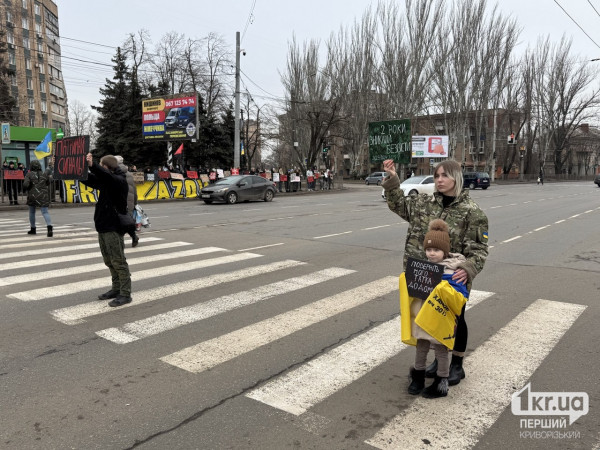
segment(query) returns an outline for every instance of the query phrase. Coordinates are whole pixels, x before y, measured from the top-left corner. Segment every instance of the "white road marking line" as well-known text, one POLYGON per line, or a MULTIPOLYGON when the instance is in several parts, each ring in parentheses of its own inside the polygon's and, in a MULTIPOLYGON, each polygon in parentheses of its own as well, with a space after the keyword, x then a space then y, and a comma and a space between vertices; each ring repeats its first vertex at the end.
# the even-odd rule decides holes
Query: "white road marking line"
POLYGON ((171 216, 152 216, 151 219, 165 218, 169 218, 171 216))
POLYGON ((390 227, 392 225, 381 225, 383 226, 378 226, 365 228, 361 229, 364 231, 378 229, 386 227, 390 227))
POLYGON ((292 219, 295 217, 281 217, 279 218, 273 218, 267 219, 270 221, 283 220, 292 219))
MULTIPOLYGON (((46 239, 35 243, 36 246, 58 243, 82 242, 95 240, 96 242, 91 244, 87 244, 57 247, 49 247, 32 250, 21 251, 9 253, 0 253, 0 259, 18 258, 26 256, 37 256, 45 254, 53 254, 61 252, 73 252, 79 250, 89 249, 98 247, 97 237, 89 237, 85 238, 60 239, 50 241, 46 239)), ((165 238, 151 237, 140 238, 140 242, 147 242, 163 240, 165 238)), ((10 245, 10 247, 20 247, 25 246, 25 243, 10 245)), ((130 244, 132 240, 126 240, 125 245, 130 244)), ((0 245, 0 249, 5 248, 5 246, 0 245)), ((95 231, 93 234, 98 235, 95 231)))
POLYGON ((285 260, 278 262, 246 268, 230 272, 217 274, 181 282, 171 284, 134 293, 132 303, 116 308, 110 308, 106 302, 95 301, 55 310, 50 313, 56 320, 68 325, 72 325, 84 323, 86 317, 92 316, 149 302, 182 294, 196 291, 200 289, 224 283, 236 282, 243 279, 297 266, 307 264, 303 262, 291 260, 285 260))
MULTIPOLYGON (((36 301, 98 289, 110 287, 110 277, 105 277, 64 284, 55 286, 8 294, 7 297, 23 301, 36 301)), ((263 256, 258 254, 246 253, 241 253, 222 257, 189 262, 167 266, 163 266, 156 268, 135 272, 131 276, 131 282, 161 277, 168 275, 190 271, 212 266, 247 260, 263 256)))
POLYGON ((569 217, 569 219, 578 217, 582 214, 576 214, 574 215, 569 217))
POLYGON ((582 305, 541 300, 536 301, 467 357, 464 364, 467 378, 457 386, 451 387, 448 397, 436 399, 434 408, 431 400, 418 398, 404 411, 393 419, 365 443, 380 449, 424 448, 423 441, 427 439, 427 449, 470 448, 476 445, 478 440, 495 421, 510 403, 512 394, 525 385, 527 381, 552 349, 573 324, 586 307, 582 305), (483 396, 485 401, 464 401, 464 399, 474 399, 483 396), (448 426, 448 417, 459 427, 448 426))
MULTIPOLYGON (((85 264, 73 267, 44 271, 36 271, 29 273, 0 278, 0 286, 4 286, 41 280, 46 280, 54 278, 60 278, 78 274, 88 273, 106 269, 106 265, 103 262, 94 264, 85 264)), ((168 260, 177 259, 223 251, 228 251, 217 247, 205 247, 182 251, 178 251, 167 253, 151 255, 137 258, 131 258, 127 261, 129 266, 168 260)))
POLYGON ((294 208, 298 208, 301 206, 284 206, 280 208, 284 209, 294 208))
POLYGON ((212 215, 215 213, 211 212, 206 212, 208 213, 199 213, 189 214, 189 216, 193 216, 206 215, 212 215))
POLYGON ((243 212, 247 212, 258 211, 262 211, 262 209, 256 208, 254 209, 246 209, 241 211, 243 212))
MULTIPOLYGON (((51 264, 54 263, 61 263, 73 261, 78 261, 88 259, 101 258, 101 253, 97 251, 93 252, 76 254, 63 255, 58 258, 46 258, 16 261, 8 263, 0 264, 0 271, 14 269, 27 268, 51 264)), ((174 248, 185 246, 194 245, 193 243, 179 242, 160 243, 162 244, 140 246, 133 248, 127 248, 126 251, 127 256, 135 253, 174 248)), ((98 247, 97 243, 94 247, 98 247)))
POLYGON ((557 224, 567 221, 564 219, 562 220, 556 221, 555 224, 557 224))
MULTIPOLYGON (((398 316, 358 336, 278 378, 250 392, 246 396, 292 414, 299 415, 305 413, 308 409, 364 375, 409 346, 400 342, 400 322, 398 316)), ((491 292, 479 291, 472 291, 467 307, 467 310, 493 295, 491 292)), ((397 290, 397 277, 390 277, 394 279, 389 281, 391 290, 397 290)), ((381 280, 374 283, 383 284, 381 280)))
POLYGON ((504 206, 494 206, 492 207, 488 208, 490 209, 494 209, 501 208, 504 206))
POLYGON ((534 229, 534 231, 539 231, 544 229, 550 227, 550 225, 545 225, 547 226, 544 226, 534 229))
MULTIPOLYGON (((22 236, 15 239, 11 238, 10 242, 13 243, 18 239, 19 241, 32 240, 46 237, 46 225, 43 225, 43 227, 38 227, 39 232, 35 235, 29 235, 25 233, 29 230, 25 228, 21 231, 17 231, 13 230, 9 231, 0 231, 0 237, 4 238, 7 237, 22 236)), ((68 235, 58 233, 63 233, 79 231, 87 231, 84 233, 72 233, 79 235, 88 235, 97 234, 97 232, 92 230, 88 227, 76 228, 63 227, 59 228, 57 227, 53 227, 54 233, 54 237, 64 237, 68 235)), ((50 243, 54 241, 45 241, 50 243)))
POLYGON ((353 232, 351 231, 345 231, 347 232, 343 232, 334 234, 325 235, 321 236, 313 237, 313 239, 320 239, 330 237, 338 236, 346 234, 349 234, 353 232))
POLYGON ((256 247, 243 249, 238 250, 239 252, 246 251, 256 250, 260 249, 273 247, 277 246, 284 245, 284 243, 275 243, 277 244, 273 244, 256 247))
POLYGON ((588 210, 583 213, 585 214, 590 213, 594 211, 595 210, 588 210))
POLYGON ((508 239, 504 241, 501 242, 506 243, 513 241, 522 237, 523 236, 515 236, 515 237, 508 239))
POLYGON ((95 333, 104 338, 120 344, 131 342, 167 331, 239 308, 327 281, 356 272, 352 270, 338 268, 330 268, 314 273, 268 284, 250 290, 228 295, 205 302, 171 311, 124 325, 118 328, 110 328, 95 333))
POLYGON ((304 328, 322 321, 381 296, 398 290, 398 278, 390 276, 359 287, 312 303, 251 325, 160 358, 162 361, 190 372, 198 373, 255 349, 289 335, 304 328))

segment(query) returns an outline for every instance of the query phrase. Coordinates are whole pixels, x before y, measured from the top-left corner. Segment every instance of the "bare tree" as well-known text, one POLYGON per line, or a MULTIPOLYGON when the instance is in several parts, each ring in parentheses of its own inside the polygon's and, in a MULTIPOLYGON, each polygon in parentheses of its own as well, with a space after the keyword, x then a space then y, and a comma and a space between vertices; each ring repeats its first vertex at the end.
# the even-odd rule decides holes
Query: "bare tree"
POLYGON ((568 144, 573 132, 578 128, 580 124, 594 117, 600 104, 600 89, 591 87, 592 83, 598 79, 599 71, 589 65, 587 61, 581 61, 571 54, 571 41, 563 37, 558 44, 551 44, 548 37, 539 41, 535 52, 536 58, 535 98, 537 119, 542 130, 540 145, 541 160, 546 161, 548 155, 552 154, 555 174, 560 174, 568 170, 569 162, 575 160, 568 144))

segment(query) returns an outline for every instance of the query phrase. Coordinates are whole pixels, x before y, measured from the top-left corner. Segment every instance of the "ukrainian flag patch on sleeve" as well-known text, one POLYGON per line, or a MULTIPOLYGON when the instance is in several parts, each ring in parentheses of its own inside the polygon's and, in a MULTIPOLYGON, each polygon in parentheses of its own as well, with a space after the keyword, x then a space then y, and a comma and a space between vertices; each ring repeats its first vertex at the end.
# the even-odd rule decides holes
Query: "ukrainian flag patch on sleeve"
POLYGON ((487 241, 488 239, 488 232, 486 231, 487 232, 483 232, 482 237, 483 239, 487 241))

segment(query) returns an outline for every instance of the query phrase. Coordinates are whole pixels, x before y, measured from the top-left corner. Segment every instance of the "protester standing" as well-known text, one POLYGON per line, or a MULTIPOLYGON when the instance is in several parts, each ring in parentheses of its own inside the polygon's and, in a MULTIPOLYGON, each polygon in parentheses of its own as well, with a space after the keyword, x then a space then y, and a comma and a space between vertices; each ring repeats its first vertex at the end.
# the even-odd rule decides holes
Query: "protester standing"
MULTIPOLYGON (((435 191, 432 197, 424 194, 414 197, 405 197, 400 185, 393 160, 385 160, 384 169, 388 174, 382 184, 385 191, 389 209, 407 221, 409 225, 406 238, 404 256, 404 270, 408 257, 424 260, 426 259, 423 243, 429 222, 439 217, 448 224, 451 243, 451 252, 463 254, 467 261, 451 276, 456 283, 466 283, 467 291, 471 290, 473 279, 482 270, 488 254, 488 220, 486 215, 470 197, 468 190, 463 190, 463 178, 460 164, 453 160, 445 160, 437 165, 434 172, 435 191)), ((448 385, 458 384, 465 376, 463 361, 467 344, 468 332, 463 310, 457 322, 455 343, 449 371, 448 385)), ((437 361, 427 368, 427 376, 435 376, 437 369, 437 361)))
POLYGON ((131 302, 131 278, 124 251, 124 241, 118 214, 127 214, 127 203, 128 187, 125 174, 120 168, 116 158, 110 154, 102 157, 99 164, 93 162, 93 155, 89 152, 86 158, 89 172, 87 180, 81 182, 90 187, 99 190, 98 200, 95 207, 94 217, 95 227, 98 233, 100 248, 105 265, 110 269, 112 284, 111 289, 97 298, 101 300, 113 299, 108 304, 112 307, 121 306, 131 302))
MULTIPOLYGON (((9 202, 10 200, 10 205, 18 205, 18 191, 17 186, 18 188, 17 180, 13 179, 5 179, 5 188, 8 192, 9 202)), ((16 170, 14 162, 10 161, 5 169, 13 171, 16 170)))
POLYGON ((53 228, 50 215, 48 209, 50 202, 50 196, 49 189, 52 179, 52 170, 50 165, 42 172, 41 163, 37 160, 31 161, 30 169, 24 179, 23 184, 23 189, 27 194, 27 204, 29 207, 29 213, 30 231, 26 234, 36 234, 36 221, 35 216, 37 207, 39 207, 44 218, 47 228, 47 237, 53 237, 53 228))

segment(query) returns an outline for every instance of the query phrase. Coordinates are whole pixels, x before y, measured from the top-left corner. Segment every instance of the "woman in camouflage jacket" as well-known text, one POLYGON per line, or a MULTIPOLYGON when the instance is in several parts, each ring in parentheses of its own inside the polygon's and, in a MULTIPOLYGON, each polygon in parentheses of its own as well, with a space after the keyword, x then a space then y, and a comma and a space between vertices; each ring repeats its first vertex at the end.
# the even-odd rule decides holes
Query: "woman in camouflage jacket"
MULTIPOLYGON (((474 277, 482 270, 488 254, 488 220, 486 215, 470 197, 469 192, 463 189, 463 181, 461 167, 456 161, 446 160, 437 165, 434 173, 435 189, 433 196, 422 194, 415 197, 405 197, 400 185, 393 160, 385 160, 383 169, 389 173, 382 184, 386 192, 388 207, 409 223, 406 239, 404 257, 404 269, 408 257, 426 260, 423 244, 430 220, 442 218, 449 225, 451 252, 463 254, 467 260, 463 267, 455 272, 452 279, 460 283, 465 283, 470 291, 474 277)), ((467 344, 468 332, 463 310, 457 322, 455 342, 448 381, 450 385, 458 384, 465 376, 462 364, 467 344)), ((435 362, 427 371, 427 376, 434 376, 437 366, 435 362)))

